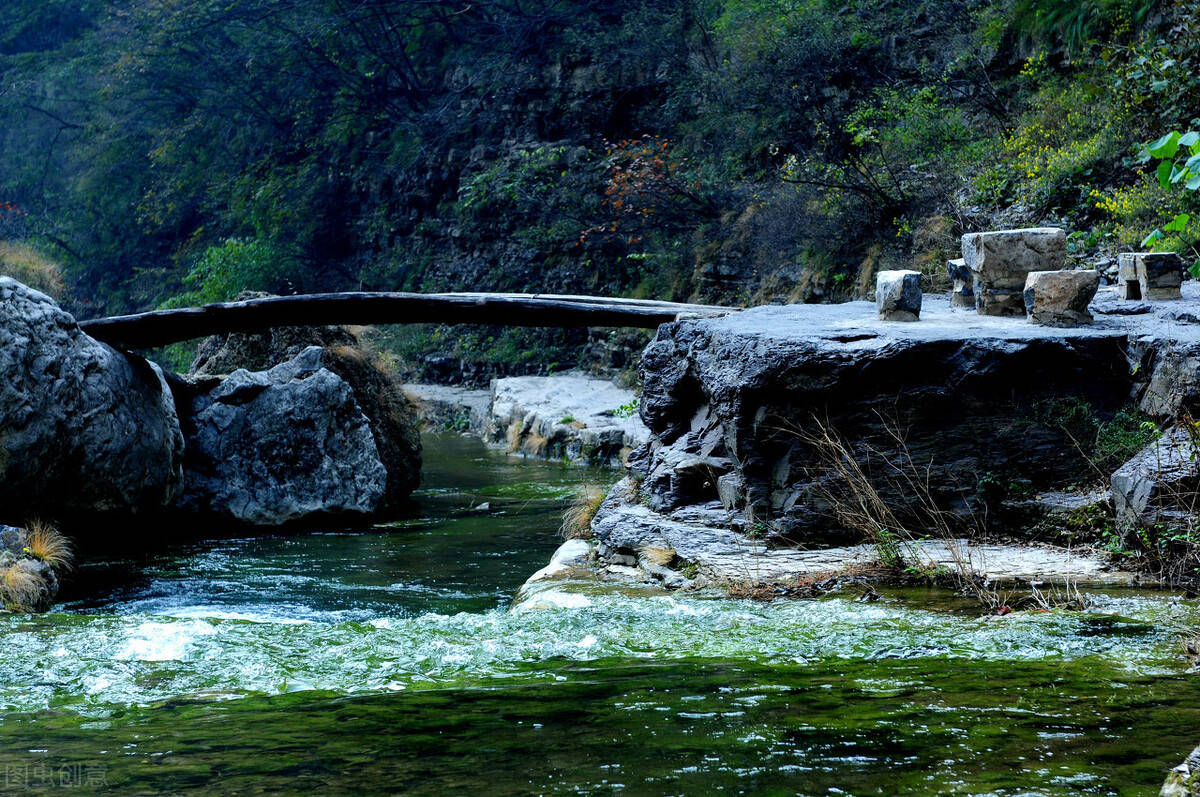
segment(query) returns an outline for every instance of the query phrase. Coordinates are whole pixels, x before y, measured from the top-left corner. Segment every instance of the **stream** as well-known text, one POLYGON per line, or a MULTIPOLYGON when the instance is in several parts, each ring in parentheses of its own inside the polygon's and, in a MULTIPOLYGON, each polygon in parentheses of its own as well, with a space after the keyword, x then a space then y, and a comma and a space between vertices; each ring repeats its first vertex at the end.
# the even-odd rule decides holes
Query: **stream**
POLYGON ((1128 590, 1094 594, 1093 610, 981 617, 977 608, 942 589, 891 589, 867 603, 853 590, 819 600, 761 603, 582 582, 542 584, 530 599, 513 605, 514 592, 556 550, 561 513, 582 480, 615 481, 617 473, 507 457, 466 436, 428 436, 424 482, 412 518, 365 532, 192 541, 130 559, 86 563, 66 601, 44 616, 0 615, 0 793, 451 794, 1156 794, 1166 772, 1200 741, 1200 684, 1186 670, 1174 629, 1200 625, 1200 607, 1164 593, 1128 590))

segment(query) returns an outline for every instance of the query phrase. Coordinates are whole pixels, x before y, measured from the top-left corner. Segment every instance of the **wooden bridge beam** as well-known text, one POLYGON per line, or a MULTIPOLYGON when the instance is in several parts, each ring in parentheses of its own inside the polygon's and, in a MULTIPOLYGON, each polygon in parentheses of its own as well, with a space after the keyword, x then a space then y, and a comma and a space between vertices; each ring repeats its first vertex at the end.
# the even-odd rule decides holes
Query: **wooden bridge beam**
POLYGON ((130 349, 151 348, 211 335, 239 332, 260 332, 277 326, 357 325, 426 323, 561 327, 631 327, 652 329, 681 317, 714 316, 735 312, 732 308, 643 300, 581 296, 530 294, 444 293, 438 294, 352 292, 270 297, 98 319, 79 323, 86 333, 113 346, 130 349))

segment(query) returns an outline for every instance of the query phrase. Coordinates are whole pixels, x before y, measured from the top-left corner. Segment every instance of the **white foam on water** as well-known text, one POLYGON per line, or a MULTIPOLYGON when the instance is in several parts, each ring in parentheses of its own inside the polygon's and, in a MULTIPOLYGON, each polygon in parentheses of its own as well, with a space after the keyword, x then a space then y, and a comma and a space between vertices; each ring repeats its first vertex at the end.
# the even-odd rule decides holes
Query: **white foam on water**
POLYGON ((143 622, 134 629, 132 635, 127 639, 114 656, 117 660, 162 661, 183 660, 193 642, 200 637, 213 635, 218 632, 211 623, 200 620, 173 623, 143 622))

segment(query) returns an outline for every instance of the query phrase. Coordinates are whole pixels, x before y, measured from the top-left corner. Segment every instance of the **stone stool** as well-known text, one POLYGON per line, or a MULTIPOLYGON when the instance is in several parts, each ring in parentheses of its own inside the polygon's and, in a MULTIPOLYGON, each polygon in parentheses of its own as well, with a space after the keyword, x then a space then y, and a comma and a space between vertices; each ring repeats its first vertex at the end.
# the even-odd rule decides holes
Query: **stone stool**
POLYGON ((957 259, 947 260, 946 265, 947 274, 952 281, 953 285, 950 295, 950 307, 975 308, 975 297, 973 288, 974 278, 964 259, 957 259))
POLYGON ((1066 235, 1064 230, 1057 228, 1031 228, 1025 229, 971 233, 962 236, 963 261, 974 277, 974 292, 977 311, 985 315, 1020 315, 1025 312, 1023 294, 1027 275, 1032 271, 1050 271, 1060 269, 1064 265, 1066 256, 1066 235))
POLYGON ((1031 271, 1027 276, 1023 294, 1023 300, 1029 320, 1035 323, 1050 326, 1075 326, 1093 323, 1093 317, 1087 309, 1099 288, 1100 274, 1093 270, 1031 271))
POLYGON ((1120 253, 1118 257, 1118 292, 1121 299, 1138 300, 1166 300, 1181 299, 1181 286, 1185 262, 1177 252, 1161 253, 1120 253))
POLYGON ((880 271, 877 276, 876 301, 879 319, 889 321, 918 321, 922 302, 922 292, 920 284, 920 273, 912 270, 880 271))

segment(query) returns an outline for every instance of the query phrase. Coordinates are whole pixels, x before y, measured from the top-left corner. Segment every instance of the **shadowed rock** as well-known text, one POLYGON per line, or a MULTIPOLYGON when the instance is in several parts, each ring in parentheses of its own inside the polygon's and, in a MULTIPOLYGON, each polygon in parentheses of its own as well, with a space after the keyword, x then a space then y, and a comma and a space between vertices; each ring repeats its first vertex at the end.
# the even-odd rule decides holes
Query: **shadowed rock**
POLYGON ((119 352, 82 334, 74 319, 50 298, 6 277, 0 277, 0 438, 0 505, 14 521, 35 515, 58 518, 101 511, 135 512, 168 505, 180 489, 183 440, 172 396, 158 367, 141 358, 119 352))
POLYGON ((178 504, 186 510, 221 516, 252 525, 275 526, 325 515, 368 516, 377 510, 384 496, 387 476, 369 426, 346 382, 322 365, 322 350, 314 345, 290 361, 263 372, 236 371, 210 391, 194 397, 187 417, 186 489, 178 504))

